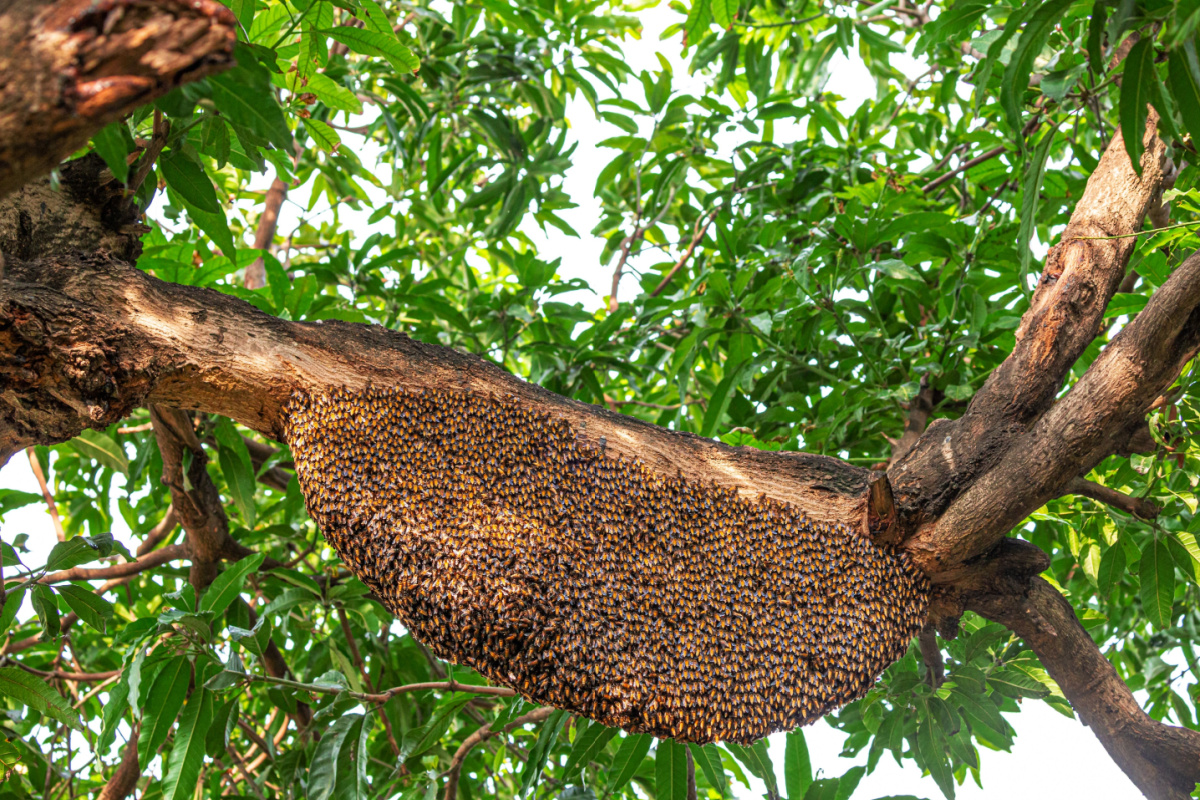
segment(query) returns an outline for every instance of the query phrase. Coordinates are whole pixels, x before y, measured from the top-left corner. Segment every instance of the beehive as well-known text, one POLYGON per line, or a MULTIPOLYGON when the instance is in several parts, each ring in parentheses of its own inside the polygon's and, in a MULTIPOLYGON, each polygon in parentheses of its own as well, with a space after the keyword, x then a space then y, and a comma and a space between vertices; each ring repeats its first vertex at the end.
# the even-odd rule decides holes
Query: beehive
POLYGON ((517 402, 441 391, 373 389, 294 396, 286 412, 286 430, 309 511, 351 570, 439 657, 465 665, 537 702, 566 709, 612 726, 688 742, 749 741, 808 722, 865 693, 882 670, 903 654, 925 619, 929 585, 907 561, 843 527, 814 523, 794 508, 768 500, 750 501, 727 489, 662 474, 578 441, 570 425, 522 408, 517 402))

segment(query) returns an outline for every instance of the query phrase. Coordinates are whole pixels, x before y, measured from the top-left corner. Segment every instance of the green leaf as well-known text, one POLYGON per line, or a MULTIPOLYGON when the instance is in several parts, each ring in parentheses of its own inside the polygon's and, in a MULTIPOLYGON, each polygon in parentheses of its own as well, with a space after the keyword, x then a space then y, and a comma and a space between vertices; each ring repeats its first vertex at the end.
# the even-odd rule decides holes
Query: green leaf
POLYGON ((1089 60, 1089 66, 1094 74, 1099 75, 1103 73, 1105 66, 1103 51, 1103 42, 1107 12, 1107 6, 1102 3, 1094 4, 1087 35, 1087 49, 1089 60))
POLYGON ((345 45, 355 52, 365 55, 383 57, 397 70, 403 72, 416 72, 420 65, 420 60, 394 37, 379 32, 375 30, 345 27, 320 32, 345 45))
POLYGON ((14 667, 0 667, 0 695, 9 697, 22 704, 40 713, 77 730, 83 729, 80 718, 63 697, 56 692, 41 678, 14 667))
POLYGON ((158 163, 166 183, 191 205, 201 211, 211 214, 219 214, 223 212, 211 180, 199 164, 182 152, 172 148, 162 154, 158 163))
POLYGON ((1185 126, 1190 131, 1200 135, 1200 64, 1197 59, 1197 54, 1194 41, 1190 40, 1168 53, 1168 81, 1171 94, 1177 104, 1185 126))
POLYGON ((64 570, 109 556, 113 549, 113 537, 107 533, 92 537, 81 535, 56 544, 51 550, 47 559, 46 570, 50 572, 64 570))
POLYGON ((328 800, 334 796, 340 777, 338 773, 338 761, 349 734, 356 723, 361 724, 362 714, 347 714, 337 719, 323 735, 316 749, 310 766, 307 796, 313 800, 328 800))
POLYGON ((307 79, 307 88, 311 91, 330 109, 357 114, 363 113, 363 105, 356 95, 343 85, 333 80, 323 73, 313 73, 307 79))
POLYGON ((606 794, 615 794, 621 791, 627 785, 642 763, 650 749, 653 738, 647 734, 626 735, 623 740, 613 760, 610 772, 611 778, 606 790, 606 794))
POLYGON ((96 153, 100 155, 116 179, 123 184, 127 182, 129 167, 127 158, 131 151, 127 130, 123 122, 113 122, 91 136, 96 153))
POLYGON ((395 33, 391 22, 384 10, 373 0, 359 0, 359 4, 365 15, 367 26, 371 29, 388 36, 395 38, 395 33))
POLYGON ((1018 249, 1020 256, 1020 281, 1024 284, 1024 276, 1028 274, 1032 255, 1032 242, 1037 220, 1037 210, 1049 152, 1057 133, 1057 127, 1053 125, 1044 134, 1032 152, 1027 154, 1024 163, 1020 209, 1020 221, 1018 233, 1018 249))
POLYGON ((712 436, 722 416, 728 407, 731 397, 731 391, 748 365, 746 361, 730 369, 714 389, 709 399, 701 430, 701 436, 706 437, 712 436))
POLYGON ((270 142, 285 152, 291 152, 292 136, 267 76, 253 57, 242 48, 237 49, 239 67, 208 79, 213 100, 219 111, 232 121, 243 126, 252 133, 270 142))
POLYGON ((655 760, 655 797, 659 800, 686 800, 688 791, 687 780, 687 747, 671 740, 659 740, 655 760))
POLYGON ((43 500, 43 496, 38 493, 20 491, 20 490, 0 488, 0 519, 8 512, 43 500))
POLYGON ((1155 537, 1147 542, 1142 551, 1139 572, 1141 587, 1140 594, 1144 612, 1154 627, 1160 629, 1169 627, 1171 623, 1175 580, 1174 563, 1166 543, 1161 539, 1155 537))
POLYGON ((551 749, 555 743, 559 732, 568 713, 562 710, 554 710, 542 725, 537 739, 533 747, 529 750, 529 754, 521 774, 521 785, 518 795, 526 798, 535 791, 539 782, 551 749))
POLYGON ((786 734, 785 740, 785 756, 784 769, 786 793, 789 800, 802 800, 813 780, 811 762, 804 735, 802 730, 798 729, 786 734))
POLYGON ((341 144, 341 140, 336 131, 327 124, 319 120, 311 118, 303 118, 303 123, 316 145, 326 153, 336 153, 341 144))
POLYGON ((265 558, 264 553, 255 553, 236 562, 225 569, 211 584, 200 601, 200 611, 210 611, 215 615, 222 614, 240 594, 247 577, 258 570, 265 558))
POLYGON ((61 626, 59 613, 53 591, 47 586, 40 584, 35 584, 31 590, 31 601, 43 630, 40 639, 46 641, 57 638, 60 634, 61 626))
POLYGON ((214 711, 211 724, 205 735, 205 754, 211 758, 222 757, 226 751, 230 735, 236 724, 239 710, 237 697, 226 702, 214 711))
POLYGON ((850 769, 842 775, 839 781, 834 800, 850 800, 853 793, 857 788, 862 778, 866 773, 866 768, 862 766, 858 766, 850 769))
POLYGON ((96 430, 86 429, 77 437, 71 441, 71 445, 81 457, 96 461, 124 475, 128 475, 128 460, 123 449, 110 437, 104 433, 96 430))
POLYGON ((102 709, 102 723, 99 737, 97 741, 96 750, 101 755, 107 754, 115 738, 117 725, 123 720, 129 695, 128 672, 127 670, 108 691, 109 696, 102 709))
POLYGON ((1135 44, 1125 60, 1119 105, 1120 126, 1126 151, 1136 171, 1140 176, 1141 166, 1140 161, 1144 148, 1143 138, 1148 114, 1148 103, 1152 100, 1157 79, 1154 63, 1153 37, 1144 37, 1135 44))
POLYGON ((191 664, 185 656, 177 656, 166 662, 155 678, 144 698, 144 703, 141 708, 142 728, 139 740, 139 764, 143 770, 157 754, 159 749, 166 739, 187 697, 191 673, 191 664))
POLYGON ((1098 589, 1106 597, 1124 576, 1126 569, 1126 556, 1124 547, 1118 542, 1103 552, 1098 569, 1097 579, 1098 589))
POLYGON ((727 30, 732 28, 733 18, 737 11, 737 0, 710 0, 710 5, 712 12, 714 21, 722 28, 727 30))
POLYGON ((1025 27, 1012 54, 1002 78, 1000 99, 1009 125, 1013 130, 1019 148, 1023 149, 1022 132, 1023 126, 1021 109, 1030 80, 1034 61, 1042 50, 1053 27, 1074 0, 1046 0, 1036 10, 1025 27))
POLYGON ((471 694, 459 695, 445 702, 434 714, 429 723, 422 727, 408 731, 404 736, 400 747, 402 760, 421 755, 434 746, 449 729, 459 709, 474 698, 471 694))
POLYGON ((575 741, 564 770, 563 781, 569 784, 576 774, 587 767, 592 761, 596 759, 610 740, 618 733, 618 729, 609 727, 592 721, 586 729, 575 741))
POLYGON ((189 699, 177 729, 162 785, 162 796, 164 800, 189 800, 193 797, 205 755, 205 738, 210 725, 213 705, 212 694, 199 686, 189 699))
POLYGON ((230 493, 248 528, 253 528, 256 521, 257 509, 255 498, 255 475, 244 442, 238 437, 237 445, 241 452, 222 444, 218 449, 218 462, 223 473, 230 493))
POLYGON ((771 794, 778 796, 778 786, 773 764, 770 759, 767 747, 767 739, 761 739, 752 745, 746 746, 727 742, 725 746, 752 774, 762 780, 771 794))
POLYGON ((986 52, 986 56, 975 69, 973 81, 976 87, 975 94, 975 106, 977 110, 981 108, 984 102, 992 98, 988 86, 994 67, 1007 45, 1034 12, 1040 7, 1032 3, 1026 3, 1017 6, 1010 14, 999 36, 993 39, 986 52))
POLYGON ((720 753, 716 746, 711 744, 702 746, 694 744, 688 744, 689 749, 692 754, 695 764, 699 765, 709 784, 719 792, 722 797, 727 796, 729 791, 728 781, 721 760, 720 753))
POLYGON ((26 589, 8 591, 5 598, 2 610, 0 610, 0 637, 4 636, 12 625, 17 613, 21 606, 26 593, 26 589))
POLYGON ((918 760, 934 779, 945 796, 953 800, 955 793, 955 786, 952 773, 935 722, 931 716, 919 723, 917 734, 917 750, 918 760))
POLYGON ((114 617, 113 606, 105 599, 96 594, 92 589, 68 584, 61 584, 56 587, 59 594, 71 609, 83 622, 102 633, 106 632, 106 622, 114 617))

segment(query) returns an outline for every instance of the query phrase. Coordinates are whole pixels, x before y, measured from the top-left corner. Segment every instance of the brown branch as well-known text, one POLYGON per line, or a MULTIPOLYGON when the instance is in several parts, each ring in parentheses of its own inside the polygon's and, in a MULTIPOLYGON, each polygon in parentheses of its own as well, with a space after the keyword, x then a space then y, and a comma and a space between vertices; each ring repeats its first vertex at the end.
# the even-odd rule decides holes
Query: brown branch
POLYGON ((123 750, 121 761, 116 770, 106 783, 96 800, 124 800, 132 794, 141 775, 138 762, 138 742, 140 726, 135 722, 130 736, 123 750))
POLYGON ((215 0, 129 0, 104 4, 82 4, 77 0, 24 0, 0 5, 0 74, 6 77, 0 92, 0 198, 53 168, 59 161, 83 147, 93 132, 185 82, 198 79, 231 66, 236 24, 231 12, 215 0))
POLYGON ((907 419, 904 432, 900 438, 892 443, 892 454, 890 463, 898 460, 908 453, 917 442, 923 434, 933 409, 933 390, 929 383, 927 376, 921 376, 919 393, 909 403, 907 419))
POLYGON ((1083 496, 1099 502, 1127 512, 1142 519, 1154 519, 1161 511, 1160 507, 1154 503, 1140 498, 1136 498, 1116 490, 1077 476, 1067 487, 1067 493, 1083 496))
POLYGON ((48 485, 46 477, 39 460, 33 447, 28 447, 27 453, 30 466, 38 483, 54 526, 58 541, 65 541, 66 537, 58 511, 55 499, 48 485))
POLYGON ((170 122, 157 108, 154 113, 151 139, 135 163, 128 179, 127 190, 129 194, 136 193, 153 169, 157 159, 166 145, 170 130, 170 122))
MULTIPOLYGON (((1157 119, 1152 113, 1145 134, 1145 150, 1140 177, 1132 168, 1119 135, 1114 136, 1086 188, 1059 243, 1051 251, 1030 308, 1023 317, 1013 351, 974 396, 962 418, 933 425, 908 454, 888 467, 888 478, 897 502, 902 529, 915 535, 904 546, 928 575, 954 567, 952 560, 969 558, 989 550, 1002 535, 1040 505, 1025 493, 982 501, 979 492, 985 475, 1011 454, 1017 460, 1029 446, 1019 441, 1032 425, 1044 419, 1072 365, 1100 331, 1105 307, 1123 279, 1134 239, 1079 240, 1080 235, 1115 235, 1140 230, 1162 187, 1165 146, 1155 133, 1157 119), (1000 518, 986 518, 999 504, 1007 509, 1000 518)), ((1006 472, 1004 486, 993 484, 991 490, 1008 494, 1008 485, 1021 480, 1020 472, 1006 472)), ((1083 470, 1055 477, 1055 490, 1083 470)))
POLYGON ((664 276, 654 290, 650 293, 650 297, 658 297, 664 290, 679 270, 688 262, 699 243, 707 232, 708 227, 720 210, 719 206, 711 211, 697 222, 696 228, 692 239, 684 253, 664 276))
MULTIPOLYGON (((483 725, 464 740, 462 744, 454 754, 449 768, 446 773, 447 779, 444 800, 456 800, 459 776, 463 763, 473 749, 483 742, 499 733, 491 730, 489 726, 483 725)), ((523 715, 504 727, 503 732, 508 733, 515 729, 524 725, 543 721, 551 715, 556 709, 547 706, 535 709, 523 715)))
POLYGON ((935 691, 945 681, 944 663, 940 647, 937 642, 937 632, 933 625, 927 624, 922 630, 918 637, 919 650, 926 669, 926 681, 935 691))
POLYGON ((187 548, 181 544, 174 544, 148 553, 134 561, 98 568, 78 567, 47 574, 38 581, 45 585, 78 580, 109 580, 115 578, 131 577, 174 560, 187 557, 187 548))
MULTIPOLYGON (((253 248, 259 250, 268 250, 273 242, 277 228, 279 213, 287 194, 287 184, 276 176, 266 193, 263 211, 259 219, 253 248)), ((244 286, 248 289, 257 289, 267 285, 264 258, 260 256, 245 269, 244 286)))
POLYGON ((1155 800, 1185 800, 1200 780, 1200 732, 1166 725, 1149 718, 1078 620, 1069 602, 1043 579, 1033 577, 1024 593, 976 596, 968 604, 970 608, 985 617, 1002 624, 1021 636, 1068 698, 1083 723, 1095 734, 1112 758, 1146 796, 1155 800))
POLYGON ((175 530, 179 523, 172 504, 168 506, 166 513, 160 522, 147 534, 145 538, 138 546, 135 553, 139 557, 147 554, 152 551, 175 530))
POLYGON ((697 800, 697 792, 694 760, 690 748, 685 748, 687 768, 687 785, 686 800, 697 800))
MULTIPOLYGON (((351 651, 351 656, 363 679, 364 685, 371 693, 375 693, 375 688, 363 659, 356 640, 352 633, 347 614, 343 605, 337 604, 337 611, 340 621, 341 628, 351 651)), ((381 713, 380 717, 390 744, 396 756, 399 757, 401 752, 399 744, 395 737, 390 721, 385 713, 381 713)))
POLYGON ((121 674, 121 670, 117 670, 95 673, 88 673, 68 671, 56 669, 47 671, 34 668, 17 661, 11 662, 20 669, 48 680, 57 679, 75 682, 82 682, 87 683, 91 682, 106 681, 121 674))

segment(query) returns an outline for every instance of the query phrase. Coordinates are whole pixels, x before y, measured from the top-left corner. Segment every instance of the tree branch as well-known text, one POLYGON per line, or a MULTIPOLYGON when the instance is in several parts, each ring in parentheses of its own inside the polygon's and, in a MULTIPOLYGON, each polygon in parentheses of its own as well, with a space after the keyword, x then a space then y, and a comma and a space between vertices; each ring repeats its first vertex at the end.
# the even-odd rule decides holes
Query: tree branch
MULTIPOLYGON (((1140 231, 1148 211, 1158 202, 1164 174, 1165 146, 1155 133, 1158 118, 1151 114, 1145 133, 1141 175, 1133 171, 1119 133, 1111 141, 1074 212, 1060 243, 1052 249, 1029 310, 1023 315, 1014 352, 989 376, 960 419, 934 424, 909 453, 889 467, 888 478, 895 496, 902 529, 916 535, 904 545, 928 574, 951 568, 951 561, 986 552, 1006 532, 1040 504, 1028 505, 1016 501, 1029 495, 1005 498, 1003 521, 985 519, 982 508, 994 509, 996 503, 977 504, 980 514, 961 514, 979 497, 975 485, 1007 455, 1019 460, 1027 445, 1017 443, 1049 410, 1069 369, 1100 331, 1106 306, 1122 280, 1135 239, 1083 240, 1080 235, 1112 235, 1140 231), (955 552, 956 543, 970 542, 970 546, 955 552)), ((1005 472, 1009 482, 1019 479, 1019 472, 1005 472)))
POLYGON ((133 576, 162 565, 174 560, 187 557, 187 548, 181 544, 175 544, 150 552, 134 561, 100 568, 77 567, 47 574, 39 582, 46 585, 68 581, 83 580, 106 580, 133 576))
MULTIPOLYGON (((492 731, 488 725, 483 725, 472 734, 466 738, 455 753, 447 773, 447 782, 444 796, 444 800, 456 800, 459 776, 463 763, 473 749, 478 745, 499 733, 492 731)), ((524 725, 544 721, 556 710, 551 707, 545 706, 533 710, 511 722, 503 728, 504 734, 524 725)))
POLYGON ((121 760, 117 769, 109 779, 98 796, 96 800, 123 800, 133 793, 141 773, 138 762, 138 742, 140 726, 135 723, 129 739, 124 747, 121 760))
MULTIPOLYGON (((266 193, 262 215, 260 216, 253 248, 260 250, 267 250, 273 242, 277 227, 279 213, 287 194, 287 185, 277 175, 266 193)), ((267 285, 264 258, 260 256, 245 269, 244 284, 247 289, 257 289, 267 285)))
POLYGON ((1148 716, 1078 620, 1069 602, 1043 579, 1032 578, 1025 593, 976 596, 967 606, 985 617, 1005 625, 1024 639, 1068 698, 1083 722, 1092 730, 1113 759, 1145 795, 1153 800, 1185 800, 1200 780, 1200 732, 1158 723, 1148 716))
POLYGON ((82 147, 93 133, 136 108, 185 82, 195 80, 231 66, 236 26, 232 13, 215 0, 122 0, 101 5, 75 0, 5 0, 0 3, 0 74, 6 77, 0 92, 0 198, 51 168, 82 147))
POLYGON ((38 483, 47 507, 48 512, 52 520, 58 541, 65 541, 66 537, 58 511, 56 501, 49 487, 43 470, 34 448, 30 447, 27 450, 28 459, 33 473, 38 483))
POLYGON ((1067 493, 1086 497, 1124 511, 1140 518, 1149 520, 1157 517, 1161 510, 1156 504, 1139 498, 1132 497, 1119 491, 1085 479, 1077 476, 1068 486, 1067 493))

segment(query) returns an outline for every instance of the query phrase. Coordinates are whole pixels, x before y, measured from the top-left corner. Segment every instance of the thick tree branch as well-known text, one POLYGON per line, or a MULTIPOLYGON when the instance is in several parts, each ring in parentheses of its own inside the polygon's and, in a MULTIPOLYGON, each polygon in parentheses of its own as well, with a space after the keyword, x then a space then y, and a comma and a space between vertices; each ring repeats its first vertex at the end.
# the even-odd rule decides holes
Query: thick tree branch
MULTIPOLYGON (((1060 243, 1052 249, 1030 307, 1022 319, 1016 347, 974 397, 960 420, 936 422, 905 457, 893 463, 887 473, 905 531, 921 530, 917 541, 906 546, 930 574, 951 566, 948 561, 988 551, 1004 533, 1040 504, 1025 505, 1006 497, 1005 531, 996 534, 999 523, 978 516, 944 515, 953 503, 965 509, 964 497, 977 495, 972 485, 1008 455, 1019 459, 1026 446, 1016 444, 1051 406, 1069 369, 1100 331, 1105 308, 1122 279, 1136 239, 1086 239, 1081 237, 1122 235, 1140 230, 1149 210, 1159 202, 1164 172, 1165 146, 1155 133, 1157 118, 1152 114, 1147 126, 1140 176, 1133 170, 1119 134, 1114 137, 1091 178, 1060 243), (947 552, 955 540, 973 542, 964 552, 947 552), (955 531, 946 540, 931 532, 938 518, 937 531, 955 531), (979 536, 978 523, 989 531, 979 536)), ((1013 481, 1020 473, 1004 472, 1013 481)))
POLYGON ((124 748, 121 761, 118 767, 99 794, 97 800, 124 800, 133 793, 141 773, 138 762, 138 741, 140 726, 135 723, 130 737, 124 748))
POLYGON ((1018 438, 995 467, 957 497, 940 519, 923 527, 908 545, 915 557, 942 567, 929 570, 935 581, 944 579, 944 566, 965 561, 988 550, 1029 513, 1065 491, 1076 477, 1086 473, 1110 453, 1110 443, 1131 425, 1140 423, 1149 406, 1169 387, 1200 346, 1200 254, 1194 254, 1179 266, 1143 309, 1102 352, 1081 379, 1028 432, 1018 438))
POLYGON ((0 0, 0 109, 0 198, 51 168, 85 144, 94 131, 181 84, 231 66, 236 22, 230 10, 213 0, 0 0))
POLYGON ((1182 800, 1189 797, 1200 777, 1200 732, 1167 725, 1151 720, 1079 622, 1069 602, 1043 579, 1031 579, 1026 592, 1015 594, 983 595, 972 598, 968 607, 987 618, 1005 625, 1025 640, 1070 701, 1083 722, 1093 731, 1112 758, 1146 796, 1155 800, 1182 800))
MULTIPOLYGON (((525 382, 476 357, 447 348, 421 343, 387 329, 339 322, 299 323, 273 318, 234 298, 212 291, 162 282, 140 271, 99 255, 11 263, 0 286, 0 375, 9 389, 0 396, 0 460, 22 446, 71 438, 87 426, 100 427, 124 418, 135 408, 149 404, 197 409, 222 414, 276 439, 282 438, 280 411, 294 391, 382 384, 417 390, 433 387, 515 399, 570 423, 583 439, 612 453, 639 460, 652 470, 735 488, 750 498, 765 496, 796 505, 817 521, 835 522, 861 518, 869 472, 825 456, 734 448, 692 435, 671 432, 657 426, 562 397, 525 382)), ((185 509, 177 498, 176 512, 187 527, 185 509)))
POLYGON ((77 567, 48 574, 39 581, 43 584, 51 584, 79 580, 108 580, 116 578, 130 577, 160 566, 174 560, 187 557, 187 550, 184 545, 176 544, 152 551, 134 561, 106 567, 91 568, 85 567, 77 567))

